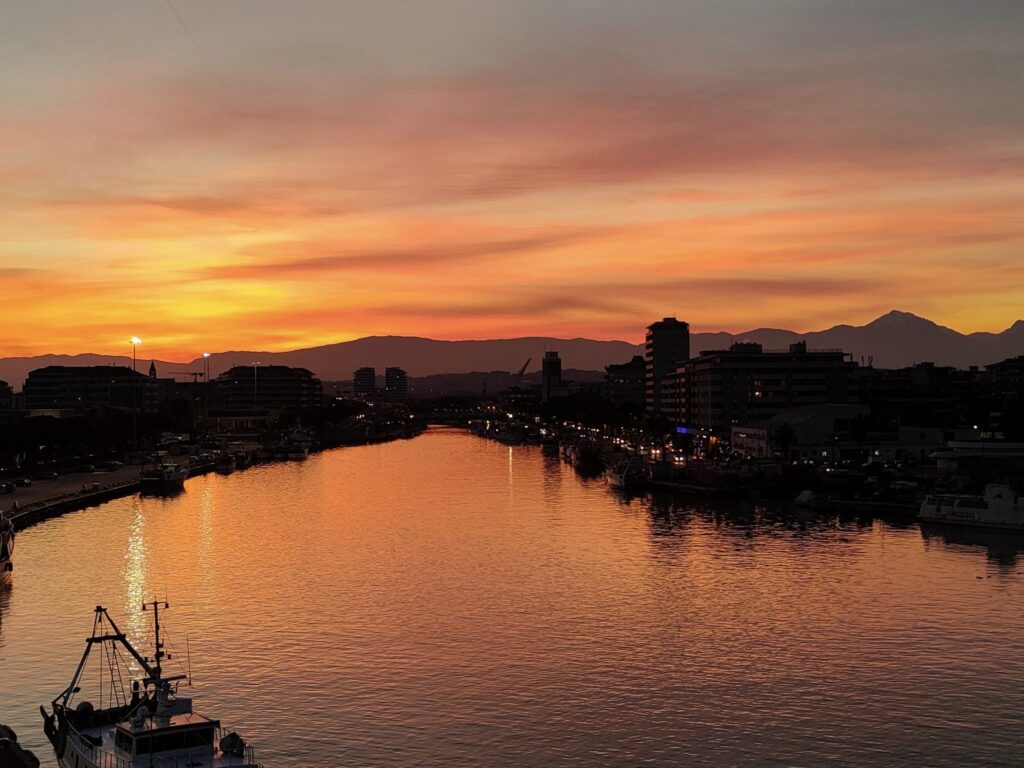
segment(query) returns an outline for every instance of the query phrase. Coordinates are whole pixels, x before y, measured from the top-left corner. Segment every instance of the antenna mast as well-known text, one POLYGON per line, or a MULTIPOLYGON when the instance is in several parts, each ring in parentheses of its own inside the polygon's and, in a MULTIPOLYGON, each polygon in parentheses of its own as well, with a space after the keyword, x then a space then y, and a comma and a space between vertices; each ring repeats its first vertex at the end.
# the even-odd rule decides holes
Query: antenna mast
MULTIPOLYGON (((159 611, 161 606, 161 601, 155 600, 151 602, 143 604, 142 609, 144 612, 151 609, 154 615, 154 642, 155 654, 152 660, 154 663, 155 677, 159 680, 162 676, 162 661, 166 656, 163 650, 164 645, 161 640, 160 633, 159 611)), ((166 600, 162 602, 163 609, 169 609, 169 604, 166 600)))

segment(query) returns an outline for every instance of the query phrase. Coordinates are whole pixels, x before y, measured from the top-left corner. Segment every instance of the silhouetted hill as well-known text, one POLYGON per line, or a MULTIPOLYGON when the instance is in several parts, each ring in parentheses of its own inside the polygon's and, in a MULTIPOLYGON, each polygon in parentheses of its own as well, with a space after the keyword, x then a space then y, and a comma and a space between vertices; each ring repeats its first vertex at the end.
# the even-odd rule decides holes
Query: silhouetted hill
POLYGON ((894 310, 863 326, 840 325, 821 331, 799 334, 791 331, 775 329, 757 329, 739 334, 694 334, 690 341, 693 355, 702 350, 728 347, 732 340, 740 341, 747 340, 760 343, 766 348, 785 348, 795 341, 806 340, 809 349, 841 349, 852 354, 858 362, 872 360, 876 368, 899 368, 926 361, 964 368, 974 365, 985 365, 1024 353, 1024 321, 1018 321, 1004 332, 963 334, 910 313, 894 310))
MULTIPOLYGON (((234 365, 281 364, 309 368, 324 380, 348 380, 357 367, 373 366, 381 373, 386 366, 402 366, 413 377, 480 371, 516 372, 529 357, 531 362, 526 372, 538 371, 545 349, 559 351, 565 369, 600 371, 608 364, 628 361, 634 354, 642 354, 642 346, 620 341, 539 337, 491 340, 441 341, 417 337, 383 336, 287 352, 235 351, 216 353, 209 359, 213 376, 234 365)), ((761 328, 742 333, 695 333, 690 341, 693 355, 705 350, 726 348, 735 341, 755 341, 770 349, 783 348, 796 341, 806 340, 810 349, 836 348, 852 353, 857 360, 872 358, 876 367, 895 368, 925 361, 960 367, 988 364, 1024 353, 1024 321, 1018 321, 1003 332, 963 334, 907 312, 892 311, 863 326, 839 325, 825 330, 801 334, 783 329, 761 328)), ((0 378, 19 388, 28 371, 47 365, 131 364, 130 357, 84 354, 72 356, 58 355, 0 359, 0 378)), ((173 371, 203 370, 201 357, 187 363, 156 360, 159 375, 168 376, 173 371)), ((139 370, 147 371, 150 359, 139 357, 139 370)))

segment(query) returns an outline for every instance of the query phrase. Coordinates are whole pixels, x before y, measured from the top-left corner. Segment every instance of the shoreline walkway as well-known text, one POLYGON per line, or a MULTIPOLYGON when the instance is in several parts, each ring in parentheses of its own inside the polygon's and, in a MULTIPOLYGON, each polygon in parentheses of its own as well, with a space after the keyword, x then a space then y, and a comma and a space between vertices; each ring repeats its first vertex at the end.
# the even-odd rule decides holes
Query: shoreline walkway
POLYGON ((36 523, 115 498, 128 495, 138 490, 140 468, 136 466, 126 466, 109 472, 80 473, 70 473, 51 480, 38 480, 28 487, 18 487, 14 493, 0 497, 0 507, 11 519, 17 531, 36 523))

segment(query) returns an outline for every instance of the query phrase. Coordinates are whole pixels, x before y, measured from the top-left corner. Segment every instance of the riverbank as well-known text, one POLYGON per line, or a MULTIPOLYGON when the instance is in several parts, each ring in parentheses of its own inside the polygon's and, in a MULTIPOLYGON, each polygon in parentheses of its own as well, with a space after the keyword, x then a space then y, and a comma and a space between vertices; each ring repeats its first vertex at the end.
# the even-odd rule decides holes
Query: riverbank
POLYGON ((42 521, 133 493, 138 490, 139 466, 125 466, 108 472, 72 473, 49 480, 38 480, 28 487, 20 487, 2 502, 2 506, 11 518, 16 531, 42 521))

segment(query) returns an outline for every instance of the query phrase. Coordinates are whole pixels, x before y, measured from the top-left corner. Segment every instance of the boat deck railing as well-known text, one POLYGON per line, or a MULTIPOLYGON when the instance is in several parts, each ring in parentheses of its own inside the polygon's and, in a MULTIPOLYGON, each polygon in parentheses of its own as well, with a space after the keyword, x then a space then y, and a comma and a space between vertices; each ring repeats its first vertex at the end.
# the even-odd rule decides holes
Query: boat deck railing
POLYGON ((69 729, 67 735, 69 745, 80 754, 84 755, 99 768, 131 768, 131 762, 120 758, 115 755, 96 746, 88 741, 73 729, 69 729))
MULTIPOLYGON (((244 755, 240 757, 218 753, 218 757, 222 765, 229 766, 235 765, 242 766, 261 766, 262 764, 256 762, 254 747, 247 744, 244 749, 244 755)), ((216 745, 219 745, 221 739, 232 731, 230 729, 221 727, 216 729, 215 734, 216 745)))

